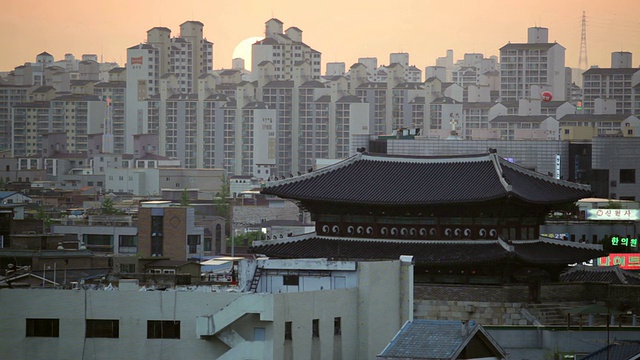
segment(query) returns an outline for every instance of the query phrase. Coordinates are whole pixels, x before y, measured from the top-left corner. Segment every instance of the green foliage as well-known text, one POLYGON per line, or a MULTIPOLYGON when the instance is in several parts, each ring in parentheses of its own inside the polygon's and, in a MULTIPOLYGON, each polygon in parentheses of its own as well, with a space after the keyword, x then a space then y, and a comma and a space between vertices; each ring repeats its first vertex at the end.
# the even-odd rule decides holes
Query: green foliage
POLYGON ((102 202, 100 208, 100 213, 103 215, 120 215, 124 214, 124 212, 116 208, 113 199, 106 197, 105 197, 102 202))
POLYGON ((6 185, 7 185, 5 181, 1 176, 0 178, 0 190, 2 191, 6 190, 6 185))
POLYGON ((188 192, 186 188, 185 188, 181 194, 180 203, 181 206, 189 206, 191 202, 191 200, 188 192))
MULTIPOLYGON (((264 234, 259 231, 250 231, 250 232, 238 234, 235 237, 235 246, 243 246, 246 244, 250 245, 254 241, 260 240, 264 238, 264 234)), ((227 237, 227 247, 231 246, 231 237, 227 237)))
POLYGON ((45 207, 41 204, 37 208, 35 216, 36 218, 37 219, 42 221, 43 233, 49 233, 53 221, 50 216, 45 207))
POLYGON ((609 200, 608 204, 609 205, 604 208, 613 209, 621 209, 622 207, 621 203, 615 201, 609 200))

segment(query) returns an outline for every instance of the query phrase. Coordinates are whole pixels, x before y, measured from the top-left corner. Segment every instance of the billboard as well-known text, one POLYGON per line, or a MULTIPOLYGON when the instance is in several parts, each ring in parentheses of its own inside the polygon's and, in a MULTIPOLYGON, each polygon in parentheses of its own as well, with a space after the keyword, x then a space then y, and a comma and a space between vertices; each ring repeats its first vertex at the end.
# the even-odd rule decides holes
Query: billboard
POLYGON ((628 270, 640 270, 640 253, 612 253, 605 257, 601 257, 597 259, 597 266, 618 266, 623 269, 628 270))

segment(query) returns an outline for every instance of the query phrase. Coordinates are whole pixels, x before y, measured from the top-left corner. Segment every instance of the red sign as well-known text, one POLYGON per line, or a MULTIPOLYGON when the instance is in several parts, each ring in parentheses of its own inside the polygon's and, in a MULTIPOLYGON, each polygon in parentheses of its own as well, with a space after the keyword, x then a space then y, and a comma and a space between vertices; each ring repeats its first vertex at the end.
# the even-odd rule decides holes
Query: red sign
POLYGON ((640 253, 613 253, 606 257, 602 257, 597 259, 597 266, 618 266, 623 269, 628 270, 640 270, 640 253))
POLYGON ((549 91, 544 91, 543 93, 542 91, 541 97, 542 101, 546 102, 550 102, 552 100, 553 96, 551 92, 549 91))
POLYGON ((138 64, 142 65, 143 63, 143 56, 138 56, 140 57, 132 57, 130 60, 130 64, 133 65, 138 64))

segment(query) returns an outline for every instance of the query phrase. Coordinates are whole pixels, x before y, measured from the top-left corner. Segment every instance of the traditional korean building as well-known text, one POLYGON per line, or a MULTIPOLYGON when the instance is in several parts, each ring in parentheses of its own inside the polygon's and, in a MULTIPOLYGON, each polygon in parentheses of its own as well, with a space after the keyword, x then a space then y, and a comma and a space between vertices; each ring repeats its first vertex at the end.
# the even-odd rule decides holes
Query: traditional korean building
POLYGON ((539 227, 551 210, 572 205, 578 200, 592 195, 588 186, 557 179, 525 169, 498 156, 496 151, 492 149, 486 154, 448 157, 405 157, 359 153, 339 163, 299 176, 268 183, 261 193, 292 200, 312 215, 316 229, 314 233, 255 243, 250 252, 278 258, 314 258, 370 260, 395 259, 402 255, 414 256, 416 282, 493 284, 559 281, 559 276, 569 265, 596 258, 605 253, 600 245, 579 243, 540 237, 539 227))

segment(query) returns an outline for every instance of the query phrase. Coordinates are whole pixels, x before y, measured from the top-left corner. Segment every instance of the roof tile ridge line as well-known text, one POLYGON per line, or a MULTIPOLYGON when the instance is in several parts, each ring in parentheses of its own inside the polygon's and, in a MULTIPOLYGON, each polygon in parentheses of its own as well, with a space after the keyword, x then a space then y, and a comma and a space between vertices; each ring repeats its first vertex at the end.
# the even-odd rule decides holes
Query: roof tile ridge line
POLYGON ((498 237, 498 244, 499 244, 508 252, 513 253, 514 251, 514 246, 507 243, 500 237, 498 237))
POLYGON ((626 278, 622 272, 622 270, 621 268, 616 266, 614 270, 614 272, 616 276, 623 284, 628 285, 628 282, 626 278))
POLYGON ((591 190, 590 185, 577 183, 568 181, 567 180, 557 179, 555 177, 551 177, 538 172, 534 171, 515 165, 508 165, 512 163, 505 160, 505 164, 508 163, 507 166, 509 166, 512 170, 520 172, 533 177, 538 178, 538 179, 555 183, 558 185, 570 187, 571 186, 580 188, 584 190, 591 190))
POLYGON ((602 245, 598 244, 581 243, 565 240, 556 239, 543 237, 539 237, 538 239, 526 240, 512 240, 512 243, 517 244, 525 244, 539 242, 564 246, 567 246, 575 248, 584 249, 599 250, 603 250, 602 245))
POLYGON ((507 182, 504 176, 503 170, 498 157, 497 152, 495 153, 489 153, 490 160, 491 160, 498 175, 500 181, 507 192, 511 193, 513 190, 512 185, 507 182))
POLYGON ((287 183, 296 182, 305 179, 310 178, 324 174, 348 165, 362 158, 362 153, 357 153, 352 156, 333 164, 317 170, 300 175, 295 177, 282 179, 282 180, 267 182, 272 184, 274 184, 270 186, 289 184, 287 183))

